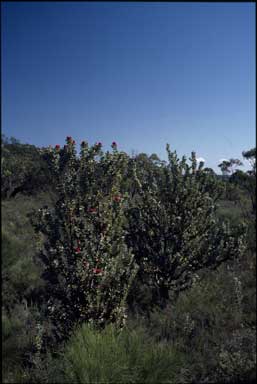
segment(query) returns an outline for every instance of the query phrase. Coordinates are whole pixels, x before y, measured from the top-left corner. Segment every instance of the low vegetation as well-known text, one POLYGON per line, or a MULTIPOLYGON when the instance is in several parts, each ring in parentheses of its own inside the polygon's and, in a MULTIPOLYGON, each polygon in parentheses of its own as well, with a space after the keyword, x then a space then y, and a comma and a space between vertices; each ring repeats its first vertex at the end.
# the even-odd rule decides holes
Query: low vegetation
POLYGON ((3 298, 2 302, 3 382, 8 383, 197 383, 231 383, 256 382, 256 290, 255 286, 256 246, 255 230, 256 188, 255 148, 242 153, 252 163, 252 169, 248 172, 236 171, 237 159, 232 159, 219 167, 230 176, 220 177, 202 163, 198 164, 194 151, 189 159, 181 158, 167 146, 168 162, 160 161, 156 155, 141 154, 132 156, 118 150, 118 143, 112 142, 112 151, 104 152, 101 142, 91 146, 85 141, 80 144, 80 152, 76 153, 76 142, 67 136, 65 146, 38 148, 2 136, 2 255, 3 298))

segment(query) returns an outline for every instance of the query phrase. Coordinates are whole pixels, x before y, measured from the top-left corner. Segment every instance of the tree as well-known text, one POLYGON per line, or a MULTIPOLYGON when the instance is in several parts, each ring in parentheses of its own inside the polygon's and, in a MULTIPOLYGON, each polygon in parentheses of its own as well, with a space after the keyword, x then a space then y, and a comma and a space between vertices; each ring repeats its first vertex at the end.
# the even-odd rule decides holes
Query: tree
POLYGON ((223 160, 218 166, 221 170, 224 176, 225 175, 232 174, 236 171, 236 167, 241 166, 244 164, 238 159, 234 159, 232 158, 229 160, 223 160))
POLYGON ((252 167, 252 169, 249 174, 252 175, 256 176, 256 148, 253 148, 247 151, 243 151, 242 154, 245 159, 249 162, 252 167))
POLYGON ((232 175, 231 179, 231 183, 235 186, 241 187, 240 188, 240 189, 245 191, 249 198, 251 202, 251 215, 255 215, 256 211, 256 148, 255 148, 250 149, 250 150, 242 152, 243 157, 248 160, 252 167, 251 171, 243 172, 238 170, 232 175))

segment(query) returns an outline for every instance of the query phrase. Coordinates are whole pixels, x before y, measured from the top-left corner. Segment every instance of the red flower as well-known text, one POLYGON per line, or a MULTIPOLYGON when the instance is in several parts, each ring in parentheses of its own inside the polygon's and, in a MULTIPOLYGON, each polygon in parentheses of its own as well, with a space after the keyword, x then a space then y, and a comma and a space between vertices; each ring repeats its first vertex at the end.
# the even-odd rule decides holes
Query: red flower
POLYGON ((75 248, 75 252, 78 253, 82 252, 81 251, 80 247, 76 247, 78 248, 75 248))
POLYGON ((67 136, 66 139, 67 141, 71 141, 72 139, 72 137, 71 136, 67 136))
POLYGON ((102 269, 98 268, 94 268, 93 271, 95 274, 98 274, 102 272, 102 269))
POLYGON ((115 197, 113 198, 115 202, 120 202, 121 198, 119 195, 115 195, 117 196, 113 196, 115 197))
POLYGON ((76 143, 74 139, 72 142, 72 144, 74 144, 75 146, 76 143))
POLYGON ((55 149, 58 149, 56 150, 60 149, 60 145, 58 144, 55 146, 55 149))
POLYGON ((92 213, 96 213, 97 212, 96 208, 89 208, 88 212, 92 213))

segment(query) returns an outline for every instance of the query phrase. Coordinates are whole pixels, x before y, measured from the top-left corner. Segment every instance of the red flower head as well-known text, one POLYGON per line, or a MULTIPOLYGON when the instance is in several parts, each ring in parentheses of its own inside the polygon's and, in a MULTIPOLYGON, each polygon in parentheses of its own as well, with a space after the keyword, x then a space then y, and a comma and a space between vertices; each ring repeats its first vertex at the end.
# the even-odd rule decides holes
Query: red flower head
POLYGON ((94 268, 93 271, 95 274, 98 274, 102 272, 102 269, 98 268, 94 268))
POLYGON ((115 197, 113 198, 115 202, 120 202, 121 198, 119 195, 115 195, 117 196, 113 196, 115 197))
POLYGON ((112 142, 112 148, 116 148, 117 147, 117 143, 115 142, 116 141, 112 142))
POLYGON ((75 252, 78 253, 82 252, 81 251, 80 247, 76 247, 78 248, 75 248, 75 252))
POLYGON ((97 212, 96 208, 89 208, 88 212, 92 213, 96 213, 97 212))
POLYGON ((55 149, 59 150, 60 149, 60 145, 58 143, 55 147, 55 149))
POLYGON ((72 139, 72 137, 71 136, 67 136, 66 139, 69 143, 72 139))

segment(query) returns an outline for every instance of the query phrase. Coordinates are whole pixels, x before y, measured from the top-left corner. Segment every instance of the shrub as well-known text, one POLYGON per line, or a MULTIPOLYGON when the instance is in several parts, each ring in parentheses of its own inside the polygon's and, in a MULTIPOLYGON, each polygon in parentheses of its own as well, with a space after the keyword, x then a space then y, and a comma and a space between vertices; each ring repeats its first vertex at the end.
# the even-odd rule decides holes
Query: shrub
POLYGON ((16 304, 10 313, 5 310, 2 311, 2 338, 3 360, 3 378, 4 382, 19 382, 22 376, 23 367, 29 363, 30 357, 34 347, 34 342, 36 335, 36 318, 38 314, 37 308, 33 307, 29 308, 22 304, 16 304))
POLYGON ((82 142, 81 147, 80 158, 76 157, 74 141, 68 136, 66 146, 61 150, 58 146, 54 149, 50 148, 43 154, 48 162, 55 181, 58 194, 58 198, 52 210, 46 207, 39 210, 34 225, 39 234, 44 236, 44 244, 40 257, 44 266, 43 278, 47 281, 47 315, 53 322, 60 338, 67 337, 74 324, 78 321, 88 321, 101 328, 108 322, 116 322, 121 327, 125 321, 126 299, 130 285, 136 272, 133 254, 124 242, 126 222, 124 212, 128 197, 121 190, 122 173, 127 164, 127 156, 118 152, 117 147, 113 145, 113 153, 103 154, 99 143, 90 148, 86 142, 82 142))
POLYGON ((171 151, 167 145, 169 163, 159 170, 159 177, 150 170, 147 177, 138 170, 137 187, 137 194, 127 214, 129 225, 127 240, 135 255, 136 261, 139 266, 139 276, 142 282, 158 289, 162 306, 168 300, 170 290, 179 292, 191 286, 193 275, 203 268, 215 268, 225 261, 241 255, 245 248, 244 235, 245 229, 239 226, 231 230, 229 223, 218 221, 216 214, 216 202, 220 194, 220 188, 215 176, 203 170, 203 164, 197 165, 195 153, 192 152, 191 165, 187 165, 186 156, 179 160, 176 153, 171 151))
POLYGON ((11 198, 15 196, 19 193, 30 195, 37 193, 40 191, 49 189, 49 183, 48 185, 49 175, 47 166, 41 157, 38 148, 32 145, 26 144, 22 144, 15 139, 6 139, 2 137, 1 178, 1 194, 3 198, 11 198))
POLYGON ((220 382, 235 383, 251 382, 256 374, 255 370, 256 360, 256 333, 254 320, 249 318, 255 316, 253 311, 246 310, 244 302, 245 297, 251 297, 251 291, 241 283, 247 271, 240 271, 235 264, 231 263, 227 266, 221 265, 218 270, 210 272, 202 270, 199 278, 190 289, 182 293, 175 303, 169 303, 165 310, 158 310, 151 314, 150 319, 144 322, 147 332, 155 342, 166 342, 179 353, 184 355, 183 364, 174 382, 195 383, 220 382))
POLYGON ((33 260, 36 253, 36 237, 33 229, 27 216, 30 211, 34 208, 41 206, 43 201, 47 200, 47 194, 42 194, 35 197, 19 196, 13 199, 2 201, 2 240, 1 244, 2 258, 3 299, 2 303, 5 308, 11 310, 15 304, 19 303, 25 298, 29 305, 33 302, 38 302, 43 290, 43 282, 40 278, 40 269, 33 260))

